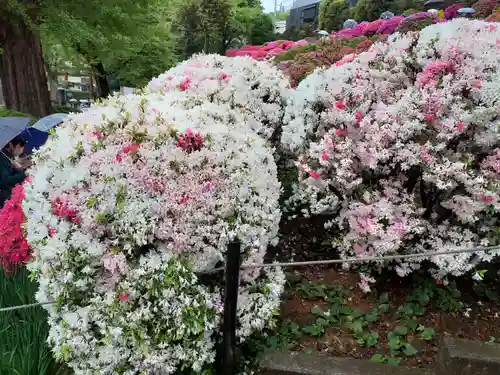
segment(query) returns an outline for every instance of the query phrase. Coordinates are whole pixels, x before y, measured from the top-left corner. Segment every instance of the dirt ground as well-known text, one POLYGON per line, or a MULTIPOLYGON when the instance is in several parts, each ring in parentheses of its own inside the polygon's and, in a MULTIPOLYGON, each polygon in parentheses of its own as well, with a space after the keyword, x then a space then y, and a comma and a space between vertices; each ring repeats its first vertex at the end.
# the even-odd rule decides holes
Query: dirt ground
MULTIPOLYGON (((431 368, 437 363, 438 344, 441 337, 448 335, 456 337, 484 341, 496 341, 500 336, 500 326, 499 322, 500 302, 478 302, 475 297, 464 294, 460 297, 463 308, 450 312, 445 312, 437 308, 431 303, 426 307, 425 313, 416 318, 420 326, 436 331, 431 339, 421 340, 415 332, 408 333, 404 338, 419 352, 410 356, 400 355, 405 365, 431 368)), ((394 354, 387 348, 388 340, 387 335, 397 327, 406 326, 406 321, 397 314, 397 309, 405 304, 406 297, 412 292, 413 286, 404 281, 395 279, 380 287, 388 294, 388 311, 380 314, 378 320, 367 325, 365 331, 378 333, 379 337, 375 346, 367 347, 359 344, 354 334, 341 323, 326 327, 323 334, 302 334, 292 349, 297 350, 313 350, 328 353, 334 356, 340 356, 370 359, 376 353, 389 356, 394 354)), ((357 285, 360 277, 355 273, 335 268, 315 267, 293 271, 295 287, 303 284, 333 286, 341 289, 346 294, 345 305, 368 313, 379 303, 376 296, 364 294, 357 285)), ((310 311, 316 307, 328 309, 328 302, 323 298, 305 298, 292 286, 288 291, 282 310, 283 319, 297 323, 301 328, 315 323, 317 316, 310 311)), ((442 301, 442 304, 457 303, 451 299, 442 301)))

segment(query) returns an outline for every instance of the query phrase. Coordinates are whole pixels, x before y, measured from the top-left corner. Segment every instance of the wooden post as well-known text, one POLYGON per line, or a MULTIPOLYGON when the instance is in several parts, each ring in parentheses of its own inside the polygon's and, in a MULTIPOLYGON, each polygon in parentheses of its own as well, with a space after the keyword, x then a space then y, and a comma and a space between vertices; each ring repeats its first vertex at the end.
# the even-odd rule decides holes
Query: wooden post
POLYGON ((229 244, 226 257, 225 276, 224 318, 223 323, 223 337, 221 370, 222 375, 234 375, 235 371, 236 326, 237 312, 237 302, 239 282, 240 254, 241 243, 238 240, 229 244))

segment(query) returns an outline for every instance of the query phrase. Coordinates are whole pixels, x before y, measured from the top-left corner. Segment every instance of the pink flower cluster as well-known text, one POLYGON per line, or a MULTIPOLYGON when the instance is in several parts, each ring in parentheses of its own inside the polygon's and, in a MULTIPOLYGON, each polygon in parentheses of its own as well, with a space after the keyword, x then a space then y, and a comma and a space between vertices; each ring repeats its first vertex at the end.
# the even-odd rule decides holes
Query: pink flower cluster
MULTIPOLYGON (((335 214, 329 225, 336 227, 339 234, 337 250, 346 255, 370 256, 392 253, 439 251, 500 244, 497 228, 500 224, 500 137, 498 131, 498 83, 497 62, 500 57, 500 32, 487 22, 458 19, 426 27, 418 34, 401 34, 390 42, 376 44, 368 51, 341 65, 311 75, 299 85, 290 101, 295 106, 287 111, 295 116, 284 129, 290 150, 298 150, 300 179, 291 203, 309 204, 309 213, 335 214), (306 134, 294 139, 294 133, 303 134, 306 134)), ((469 255, 451 255, 432 258, 437 276, 462 274, 474 267, 469 255)), ((403 276, 418 266, 418 261, 398 265, 398 272, 403 276)), ((492 255, 477 253, 477 259, 490 260, 492 255)))
POLYGON ((267 60, 272 58, 276 56, 280 56, 288 50, 295 47, 300 46, 306 45, 309 43, 305 40, 300 40, 296 42, 279 40, 279 41, 270 42, 262 46, 245 45, 239 49, 230 49, 226 52, 226 56, 230 57, 243 56, 248 56, 253 58, 257 60, 267 60))
POLYGON ((24 189, 22 184, 18 184, 13 188, 11 197, 4 205, 0 212, 0 261, 2 266, 6 272, 12 271, 13 266, 20 265, 30 260, 32 256, 32 252, 25 238, 22 226, 25 220, 24 214, 22 208, 22 202, 25 198, 24 189))
POLYGON ((394 33, 399 25, 405 18, 401 16, 396 16, 388 20, 378 20, 371 22, 362 22, 357 25, 353 28, 349 29, 349 28, 340 30, 340 31, 332 33, 332 37, 349 38, 363 36, 371 36, 377 34, 388 35, 394 33))

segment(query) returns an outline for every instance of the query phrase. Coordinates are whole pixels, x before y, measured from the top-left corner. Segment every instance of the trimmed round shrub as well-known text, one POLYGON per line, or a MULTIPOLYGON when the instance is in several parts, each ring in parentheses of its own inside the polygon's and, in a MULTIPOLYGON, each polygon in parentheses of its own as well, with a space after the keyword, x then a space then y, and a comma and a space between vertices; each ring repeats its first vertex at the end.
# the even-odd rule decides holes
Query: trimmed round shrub
POLYGON ((221 107, 220 113, 232 115, 236 112, 244 118, 245 123, 265 139, 277 142, 282 121, 285 102, 284 98, 289 88, 289 82, 283 74, 268 62, 255 60, 249 57, 228 57, 216 55, 195 55, 190 59, 152 80, 148 85, 145 91, 151 93, 162 93, 167 94, 169 100, 187 109, 191 109, 209 102, 221 107))
MULTIPOLYGON (((28 266, 37 276, 39 287, 36 297, 39 302, 55 301, 54 305, 46 306, 50 328, 49 341, 57 358, 65 362, 78 374, 174 374, 214 373, 215 346, 221 341, 220 329, 223 295, 223 278, 220 273, 202 275, 224 265, 227 245, 236 238, 241 242, 244 263, 262 263, 268 245, 275 243, 281 216, 278 203, 280 187, 273 155, 260 137, 243 125, 230 130, 224 123, 207 127, 160 95, 115 96, 101 105, 79 115, 71 115, 34 157, 35 166, 29 172, 31 181, 24 184, 25 197, 23 208, 27 221, 27 239, 34 252, 34 261, 28 266)), ((284 284, 284 275, 280 269, 251 269, 243 272, 239 290, 237 335, 239 344, 244 345, 254 334, 272 325, 284 284)))
POLYGON ((474 16, 476 18, 485 18, 492 14, 495 9, 496 8, 497 8, 499 4, 498 0, 480 0, 475 3, 474 3, 472 7, 475 11, 474 16))
MULTIPOLYGON (((299 178, 289 204, 291 209, 301 209, 304 215, 325 215, 331 218, 326 225, 334 234, 333 248, 343 256, 369 256, 454 250, 479 246, 498 245, 500 241, 497 228, 500 224, 500 141, 499 124, 500 88, 499 51, 500 30, 490 23, 458 19, 427 27, 418 34, 397 34, 387 43, 377 43, 370 50, 339 66, 316 72, 305 79, 291 96, 283 138, 284 147, 296 152, 299 178)), ((497 253, 479 253, 424 257, 396 263, 396 271, 403 276, 420 267, 423 260, 433 263, 431 271, 436 277, 465 274, 481 261, 489 261, 497 253)))

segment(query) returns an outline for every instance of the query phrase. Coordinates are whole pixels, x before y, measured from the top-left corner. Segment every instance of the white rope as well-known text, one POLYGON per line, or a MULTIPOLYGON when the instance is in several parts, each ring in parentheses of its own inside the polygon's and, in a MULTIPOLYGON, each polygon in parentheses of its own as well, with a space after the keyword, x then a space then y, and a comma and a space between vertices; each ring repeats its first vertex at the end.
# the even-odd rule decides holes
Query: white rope
MULTIPOLYGON (((288 267, 286 268, 319 265, 325 265, 349 263, 358 263, 367 262, 386 261, 406 259, 426 257, 441 256, 468 253, 495 251, 500 251, 500 246, 494 246, 490 247, 481 247, 458 250, 429 252, 425 253, 417 253, 385 256, 339 259, 330 260, 310 261, 296 262, 280 263, 278 262, 274 263, 252 264, 242 265, 239 269, 267 268, 272 267, 288 267)), ((40 306, 53 304, 56 302, 48 301, 47 302, 37 303, 8 307, 4 308, 0 308, 0 313, 40 306)), ((220 267, 201 274, 209 274, 225 270, 224 267, 220 267)))

